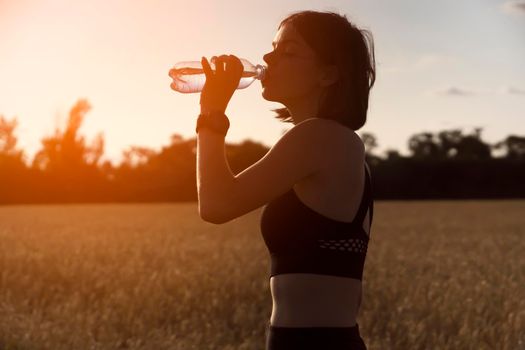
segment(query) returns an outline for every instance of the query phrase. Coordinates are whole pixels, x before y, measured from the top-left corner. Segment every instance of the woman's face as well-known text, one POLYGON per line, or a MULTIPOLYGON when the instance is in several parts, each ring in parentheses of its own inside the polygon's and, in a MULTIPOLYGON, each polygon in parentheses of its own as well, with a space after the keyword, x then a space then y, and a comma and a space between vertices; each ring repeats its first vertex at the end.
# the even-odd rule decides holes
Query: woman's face
POLYGON ((279 29, 274 38, 273 46, 275 50, 263 56, 264 61, 267 63, 268 69, 266 77, 261 83, 263 87, 262 95, 266 100, 279 102, 285 105, 288 103, 295 103, 301 99, 309 98, 314 90, 319 89, 319 63, 314 51, 309 47, 292 25, 286 24, 279 29))

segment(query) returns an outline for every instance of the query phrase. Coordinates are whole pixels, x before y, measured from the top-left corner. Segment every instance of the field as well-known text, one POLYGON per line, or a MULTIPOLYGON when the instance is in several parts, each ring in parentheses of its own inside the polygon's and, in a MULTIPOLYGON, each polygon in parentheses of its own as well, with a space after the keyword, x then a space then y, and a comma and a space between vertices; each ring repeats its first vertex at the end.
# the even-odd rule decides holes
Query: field
MULTIPOLYGON (((271 300, 268 277, 269 257, 259 230, 260 209, 223 225, 215 225, 199 220, 196 203, 160 204, 10 206, 0 207, 0 349, 21 350, 51 349, 55 350, 136 349, 264 349, 265 328, 271 314, 271 300)), ((375 203, 374 220, 364 275, 364 295, 358 321, 362 336, 370 349, 525 349, 525 200, 503 201, 379 201, 375 203)))

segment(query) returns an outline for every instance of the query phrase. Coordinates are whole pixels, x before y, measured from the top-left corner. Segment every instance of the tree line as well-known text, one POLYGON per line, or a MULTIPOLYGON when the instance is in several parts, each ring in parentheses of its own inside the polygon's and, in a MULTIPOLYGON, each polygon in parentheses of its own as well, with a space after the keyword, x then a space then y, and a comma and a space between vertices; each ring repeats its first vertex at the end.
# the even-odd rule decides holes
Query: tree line
MULTIPOLYGON (((108 161, 101 161, 104 154, 104 137, 100 133, 90 143, 80 134, 79 129, 91 107, 87 100, 79 99, 69 111, 67 122, 63 129, 57 127, 52 135, 42 138, 41 147, 31 161, 26 161, 24 152, 17 147, 16 118, 9 120, 0 114, 0 204, 106 202, 156 202, 197 201, 196 176, 196 138, 184 139, 180 134, 173 134, 168 145, 157 151, 146 147, 132 146, 122 152, 123 158, 120 164, 114 165, 108 161)), ((403 156, 396 150, 388 149, 383 157, 373 153, 378 144, 376 137, 370 133, 359 134, 366 147, 366 159, 371 169, 374 199, 466 199, 525 198, 525 136, 511 135, 494 144, 484 142, 481 137, 482 129, 477 127, 472 134, 464 134, 461 129, 445 130, 437 133, 423 132, 411 136, 408 141, 410 156, 403 156), (501 153, 497 158, 493 153, 501 153)), ((270 150, 265 145, 251 140, 246 140, 238 144, 226 144, 226 154, 232 173, 238 174, 262 158, 270 150)))

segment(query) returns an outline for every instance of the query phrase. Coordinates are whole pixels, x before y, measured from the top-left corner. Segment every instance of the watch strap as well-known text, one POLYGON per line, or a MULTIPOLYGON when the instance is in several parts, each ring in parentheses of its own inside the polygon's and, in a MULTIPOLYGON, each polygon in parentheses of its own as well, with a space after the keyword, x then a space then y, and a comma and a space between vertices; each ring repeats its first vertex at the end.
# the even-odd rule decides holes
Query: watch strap
POLYGON ((224 136, 226 135, 230 125, 229 120, 226 115, 222 112, 218 111, 211 111, 213 112, 203 113, 199 114, 197 121, 196 130, 195 128, 197 134, 201 128, 206 128, 211 130, 224 136))

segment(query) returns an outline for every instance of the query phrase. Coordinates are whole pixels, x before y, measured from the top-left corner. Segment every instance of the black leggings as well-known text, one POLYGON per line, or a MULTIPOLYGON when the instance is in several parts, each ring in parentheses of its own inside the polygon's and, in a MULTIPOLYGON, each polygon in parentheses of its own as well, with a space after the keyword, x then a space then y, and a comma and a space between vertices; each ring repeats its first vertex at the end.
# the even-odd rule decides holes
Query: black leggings
POLYGON ((352 327, 280 327, 272 326, 268 322, 266 332, 266 350, 347 350, 367 350, 366 346, 359 333, 359 329, 358 324, 352 327))

